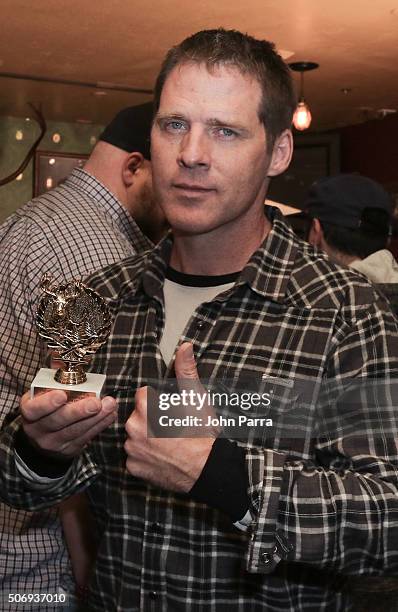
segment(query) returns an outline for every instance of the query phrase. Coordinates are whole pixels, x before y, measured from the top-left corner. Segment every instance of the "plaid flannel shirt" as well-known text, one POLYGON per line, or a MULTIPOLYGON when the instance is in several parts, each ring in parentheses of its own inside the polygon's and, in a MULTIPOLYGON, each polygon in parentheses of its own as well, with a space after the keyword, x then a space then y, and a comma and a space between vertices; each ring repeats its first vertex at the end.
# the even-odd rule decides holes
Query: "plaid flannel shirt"
MULTIPOLYGON (((236 530, 224 514, 182 495, 159 489, 129 475, 125 468, 125 423, 134 408, 134 391, 151 379, 171 376, 158 349, 164 323, 162 286, 172 243, 170 236, 149 253, 112 266, 90 277, 90 285, 106 298, 116 320, 107 345, 96 355, 93 370, 107 374, 105 393, 118 397, 119 411, 117 422, 94 440, 73 464, 61 484, 45 491, 28 490, 15 468, 12 444, 19 419, 8 424, 1 437, 0 454, 3 496, 17 506, 41 508, 87 486, 102 536, 90 598, 90 609, 100 612, 232 610, 242 612, 315 610, 320 611, 349 610, 341 576, 395 572, 398 566, 398 455, 394 436, 374 434, 371 425, 359 438, 349 437, 310 438, 309 444, 295 450, 275 440, 271 446, 246 445, 246 457, 253 522, 247 534, 236 530), (328 466, 318 462, 319 453, 331 458, 328 466)), ((200 378, 220 381, 250 377, 255 380, 267 378, 316 380, 387 379, 398 374, 398 326, 388 307, 362 276, 332 264, 327 257, 298 240, 278 215, 264 244, 255 252, 232 288, 196 308, 180 340, 193 342, 200 378)))
MULTIPOLYGON (((57 281, 83 278, 95 270, 151 247, 151 242, 143 235, 126 209, 99 181, 83 170, 76 169, 61 186, 35 199, 19 209, 1 225, 0 234, 0 423, 10 411, 18 409, 20 398, 39 369, 46 361, 45 347, 40 343, 35 326, 35 311, 40 291, 39 284, 44 272, 52 273, 57 281)), ((7 595, 8 591, 20 593, 34 590, 55 593, 61 582, 71 581, 71 569, 57 510, 53 508, 34 514, 0 504, 0 610, 7 611, 7 595)), ((11 604, 9 610, 14 610, 16 604, 11 604)))

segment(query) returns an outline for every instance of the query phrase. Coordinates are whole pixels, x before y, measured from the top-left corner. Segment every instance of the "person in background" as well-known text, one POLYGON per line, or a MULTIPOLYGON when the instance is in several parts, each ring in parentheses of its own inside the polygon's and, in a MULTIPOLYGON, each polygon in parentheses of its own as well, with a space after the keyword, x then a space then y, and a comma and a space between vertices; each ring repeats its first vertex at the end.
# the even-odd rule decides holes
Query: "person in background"
MULTIPOLYGON (((388 300, 394 313, 398 315, 398 265, 391 252, 387 249, 392 223, 392 199, 380 184, 369 178, 358 175, 342 174, 317 180, 310 189, 304 208, 304 216, 310 220, 308 239, 310 243, 326 252, 334 261, 359 271, 369 278, 388 300)), ((398 612, 398 578, 352 578, 347 585, 353 596, 355 612, 398 612)))
MULTIPOLYGON (((0 421, 18 407, 20 398, 40 367, 46 363, 47 355, 45 347, 39 340, 35 325, 35 312, 40 290, 40 281, 44 273, 51 273, 57 281, 86 277, 90 272, 128 256, 151 249, 164 230, 164 216, 153 200, 149 137, 152 115, 152 104, 130 107, 120 111, 102 133, 83 169, 75 169, 62 185, 32 200, 9 217, 0 228, 0 421), (138 221, 145 229, 150 228, 149 239, 138 227, 138 221)), ((73 588, 69 558, 65 545, 58 509, 54 508, 32 514, 0 504, 0 609, 15 611, 15 604, 7 604, 7 593, 45 592, 56 593, 60 587, 73 588)), ((84 500, 76 498, 72 504, 69 500, 61 510, 72 537, 77 535, 76 509, 79 505, 84 512, 84 500)), ((75 571, 78 582, 85 583, 84 547, 78 550, 79 538, 75 538, 73 547, 81 558, 76 560, 75 571)), ((42 602, 38 608, 53 610, 53 606, 42 602)), ((25 603, 24 610, 31 608, 25 603)))
POLYGON ((310 189, 304 208, 311 221, 308 237, 310 243, 326 252, 332 259, 340 264, 354 269, 366 275, 381 291, 389 301, 393 312, 398 315, 398 265, 391 252, 387 249, 392 223, 392 200, 382 186, 369 178, 360 175, 342 174, 317 180, 310 189))
MULTIPOLYGON (((198 32, 171 49, 163 62, 155 87, 155 114, 151 137, 154 190, 173 232, 143 257, 130 257, 93 274, 86 282, 105 298, 114 316, 114 327, 106 345, 94 357, 91 370, 106 373, 104 397, 68 402, 64 391, 52 391, 31 399, 27 394, 21 399, 21 417, 8 420, 0 435, 0 494, 11 504, 31 508, 56 502, 85 487, 102 534, 87 607, 91 612, 172 611, 297 612, 349 610, 349 602, 343 588, 346 576, 398 569, 398 456, 396 439, 387 431, 375 432, 366 417, 367 406, 359 402, 354 437, 336 430, 333 419, 319 430, 324 415, 316 394, 306 395, 308 387, 318 389, 320 382, 357 383, 375 378, 385 382, 398 373, 398 323, 365 278, 330 261, 328 257, 296 237, 277 209, 263 205, 271 178, 286 170, 292 155, 291 122, 296 103, 290 71, 271 43, 238 32, 219 29, 198 32), (240 430, 238 442, 212 422, 212 406, 193 413, 204 420, 202 428, 167 429, 158 437, 149 435, 150 417, 157 419, 161 408, 146 386, 152 382, 179 385, 180 390, 206 395, 207 382, 228 391, 240 382, 244 390, 274 390, 282 400, 282 415, 293 416, 294 431, 266 428, 240 430), (317 411, 318 419, 301 420, 300 401, 317 411), (303 400, 291 385, 298 380, 306 382, 303 400)), ((266 417, 269 410, 253 395, 249 405, 236 412, 266 417)), ((380 416, 394 417, 394 406, 387 404, 380 416)))

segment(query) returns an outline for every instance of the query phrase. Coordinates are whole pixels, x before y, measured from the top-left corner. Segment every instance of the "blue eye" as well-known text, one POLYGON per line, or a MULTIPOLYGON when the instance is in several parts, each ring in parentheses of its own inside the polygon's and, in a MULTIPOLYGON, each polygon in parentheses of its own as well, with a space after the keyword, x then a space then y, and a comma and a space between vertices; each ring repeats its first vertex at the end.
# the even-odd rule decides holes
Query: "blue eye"
POLYGON ((167 122, 165 126, 168 131, 171 132, 177 132, 181 131, 185 129, 185 125, 183 122, 176 120, 172 120, 167 122))
POLYGON ((233 130, 229 128, 223 127, 221 127, 217 129, 218 135, 223 138, 230 139, 231 139, 236 136, 236 132, 233 130))

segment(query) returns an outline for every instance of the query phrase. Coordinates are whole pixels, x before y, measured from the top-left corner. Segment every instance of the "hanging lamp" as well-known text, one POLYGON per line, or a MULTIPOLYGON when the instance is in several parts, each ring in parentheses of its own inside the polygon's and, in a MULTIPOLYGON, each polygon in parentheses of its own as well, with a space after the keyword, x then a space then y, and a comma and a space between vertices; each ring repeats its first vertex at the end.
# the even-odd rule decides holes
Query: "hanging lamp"
POLYGON ((309 106, 305 100, 304 95, 304 73, 311 70, 318 69, 319 63, 304 61, 299 62, 289 63, 290 69, 300 73, 300 90, 299 101, 293 116, 293 124, 296 129, 300 131, 303 131, 309 128, 312 120, 311 112, 309 106))

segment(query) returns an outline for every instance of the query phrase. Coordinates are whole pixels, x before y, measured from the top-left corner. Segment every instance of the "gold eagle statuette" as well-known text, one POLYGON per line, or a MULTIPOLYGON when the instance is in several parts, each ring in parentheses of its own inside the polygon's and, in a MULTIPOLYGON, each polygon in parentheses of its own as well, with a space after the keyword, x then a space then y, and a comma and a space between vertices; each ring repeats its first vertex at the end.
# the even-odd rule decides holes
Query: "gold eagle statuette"
POLYGON ((65 384, 79 384, 85 382, 87 377, 83 368, 89 363, 89 356, 93 354, 106 342, 111 330, 112 319, 109 308, 101 296, 78 280, 74 280, 57 284, 51 275, 45 274, 41 281, 42 294, 37 308, 36 321, 39 336, 47 342, 48 348, 56 352, 56 357, 66 365, 58 369, 54 377, 56 381, 65 384))

